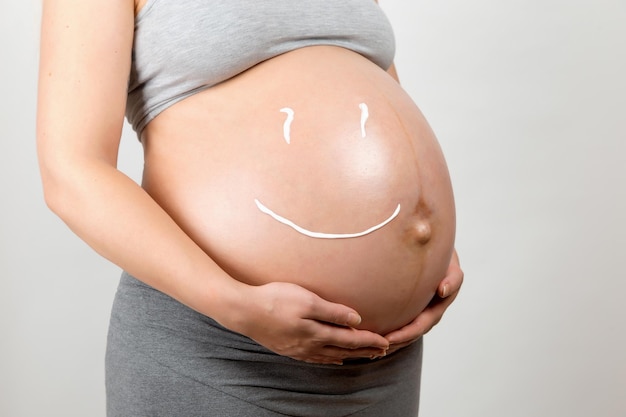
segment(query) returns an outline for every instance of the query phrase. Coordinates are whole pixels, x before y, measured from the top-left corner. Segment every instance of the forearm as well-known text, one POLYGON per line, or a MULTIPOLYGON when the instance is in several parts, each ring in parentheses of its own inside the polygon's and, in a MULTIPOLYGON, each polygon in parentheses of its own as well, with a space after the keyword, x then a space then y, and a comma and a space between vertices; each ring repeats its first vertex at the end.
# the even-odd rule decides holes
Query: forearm
POLYGON ((308 290, 293 284, 280 282, 257 287, 248 286, 230 277, 193 242, 143 189, 108 163, 91 161, 73 164, 71 169, 60 169, 60 174, 52 175, 49 169, 42 169, 47 203, 68 225, 74 232, 98 252, 149 285, 169 295, 193 309, 212 318, 230 330, 244 334, 277 353, 297 359, 322 363, 340 363, 345 357, 366 357, 383 355, 389 343, 381 336, 367 331, 350 328, 361 321, 356 312, 349 307, 327 302, 308 290))
POLYGON ((238 296, 240 284, 229 276, 181 230, 165 211, 136 183, 106 162, 90 159, 72 161, 71 168, 63 167, 56 169, 42 168, 46 200, 51 209, 82 239, 100 254, 146 283, 200 312, 220 321, 219 312, 225 311, 238 296))

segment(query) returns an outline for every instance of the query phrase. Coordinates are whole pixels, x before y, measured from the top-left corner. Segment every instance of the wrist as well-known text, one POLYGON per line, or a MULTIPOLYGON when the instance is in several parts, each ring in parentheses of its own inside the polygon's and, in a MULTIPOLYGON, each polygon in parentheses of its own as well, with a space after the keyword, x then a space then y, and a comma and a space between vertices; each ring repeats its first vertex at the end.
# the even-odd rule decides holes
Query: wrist
POLYGON ((169 284, 160 289, 192 309, 212 319, 230 330, 237 331, 240 326, 242 310, 246 308, 246 298, 251 286, 233 278, 215 263, 211 262, 190 262, 190 268, 180 273, 176 280, 169 280, 169 284))
POLYGON ((245 329, 246 325, 249 321, 249 314, 252 304, 252 293, 253 286, 246 284, 227 275, 227 278, 218 283, 214 283, 206 289, 203 305, 203 309, 202 313, 210 317, 222 326, 235 332, 245 334, 245 329))

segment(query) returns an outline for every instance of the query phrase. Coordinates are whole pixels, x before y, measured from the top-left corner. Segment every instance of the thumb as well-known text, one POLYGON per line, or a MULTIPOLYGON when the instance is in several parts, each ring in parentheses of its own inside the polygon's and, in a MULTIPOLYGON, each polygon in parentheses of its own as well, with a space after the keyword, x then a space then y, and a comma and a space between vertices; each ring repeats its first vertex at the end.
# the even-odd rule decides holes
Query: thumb
POLYGON ((360 315, 353 309, 342 304, 330 302, 318 296, 311 307, 311 311, 308 318, 341 326, 355 327, 359 325, 362 320, 360 315))

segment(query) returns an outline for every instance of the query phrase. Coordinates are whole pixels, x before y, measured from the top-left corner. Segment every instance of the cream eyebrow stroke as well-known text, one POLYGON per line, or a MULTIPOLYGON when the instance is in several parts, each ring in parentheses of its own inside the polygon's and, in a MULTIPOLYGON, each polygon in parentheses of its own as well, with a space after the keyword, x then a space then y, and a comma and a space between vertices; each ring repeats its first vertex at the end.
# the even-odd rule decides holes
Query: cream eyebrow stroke
POLYGON ((279 222, 284 224, 292 228, 300 233, 310 237, 324 239, 334 239, 353 238, 363 236, 373 232, 381 228, 393 220, 399 213, 401 208, 399 203, 392 215, 382 222, 363 231, 355 233, 338 234, 334 233, 325 233, 308 230, 298 225, 292 221, 277 214, 267 207, 257 199, 255 199, 255 203, 260 211, 270 216, 279 222))
POLYGON ((290 130, 291 124, 294 118, 294 111, 290 108, 287 107, 280 109, 280 112, 286 113, 287 117, 284 123, 283 128, 283 132, 285 140, 289 145, 290 143, 290 130))
POLYGON ((361 134, 362 138, 366 138, 365 124, 369 116, 368 108, 367 104, 363 103, 359 103, 359 107, 361 110, 361 134))

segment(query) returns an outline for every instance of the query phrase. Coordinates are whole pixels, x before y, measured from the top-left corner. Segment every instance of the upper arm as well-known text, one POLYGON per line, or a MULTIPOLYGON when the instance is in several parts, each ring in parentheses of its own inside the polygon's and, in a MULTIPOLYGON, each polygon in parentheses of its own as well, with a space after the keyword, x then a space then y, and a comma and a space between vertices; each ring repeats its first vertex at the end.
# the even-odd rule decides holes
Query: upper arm
POLYGON ((389 68, 388 67, 387 73, 394 79, 399 83, 399 80, 396 68, 394 63, 393 62, 389 68))
POLYGON ((115 165, 123 121, 128 77, 130 66, 134 19, 134 0, 43 0, 37 114, 37 146, 43 175, 49 170, 65 166, 80 158, 97 158, 115 165))

